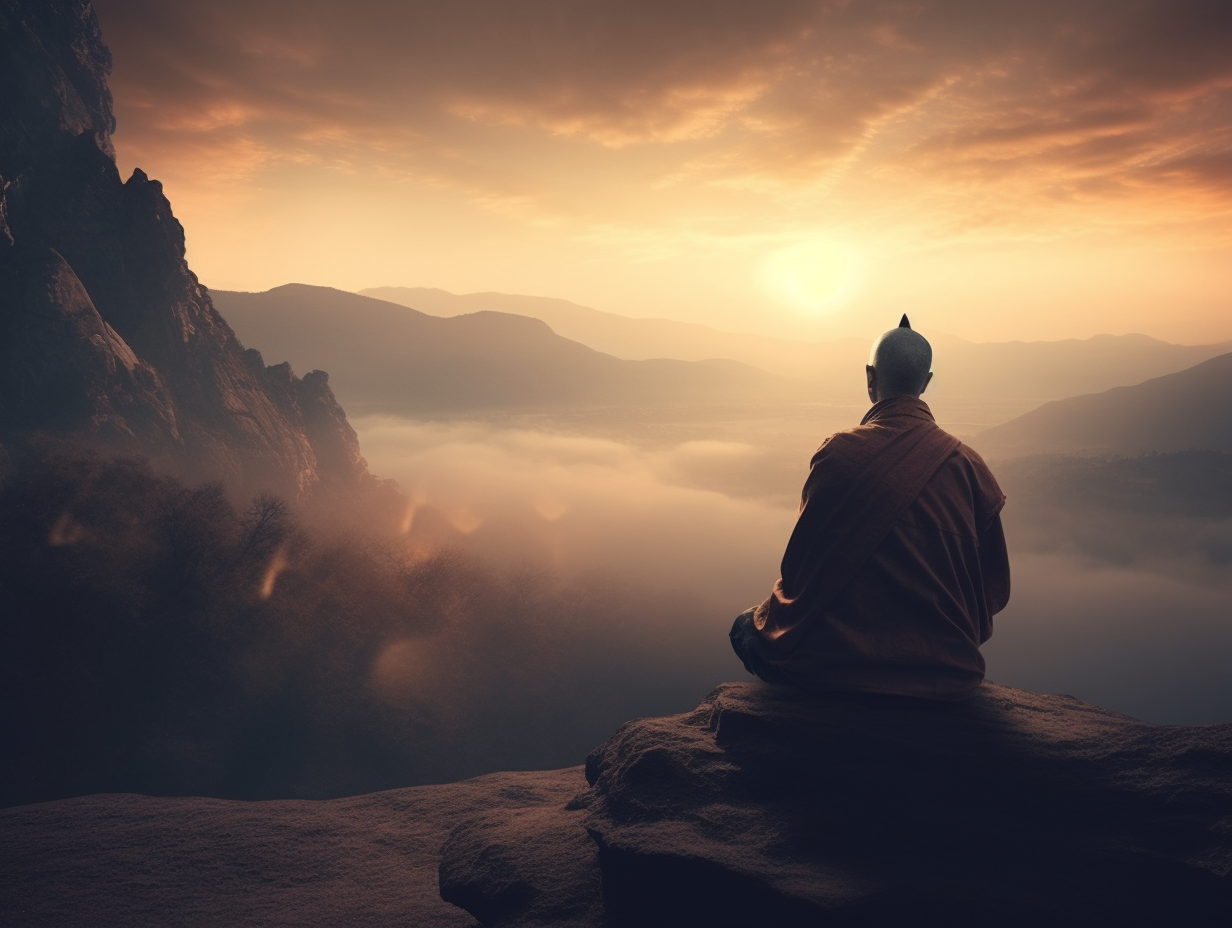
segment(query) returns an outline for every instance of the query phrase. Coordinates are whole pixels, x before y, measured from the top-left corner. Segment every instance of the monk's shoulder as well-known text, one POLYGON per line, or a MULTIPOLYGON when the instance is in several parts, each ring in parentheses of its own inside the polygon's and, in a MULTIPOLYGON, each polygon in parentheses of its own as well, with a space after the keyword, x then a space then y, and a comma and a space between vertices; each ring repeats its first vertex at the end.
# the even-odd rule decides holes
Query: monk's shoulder
POLYGON ((955 453, 962 458, 967 467, 980 477, 981 481, 996 486, 996 480, 991 470, 980 454, 968 445, 960 441, 955 453))
POLYGON ((875 455, 880 445, 879 439, 883 430, 874 425, 860 425, 834 433, 825 439, 814 453, 810 464, 816 466, 819 462, 834 466, 848 465, 858 466, 871 457, 875 455))
POLYGON ((1000 511, 1005 501, 1005 496, 991 470, 979 453, 964 443, 960 442, 952 459, 958 463, 970 484, 976 501, 982 510, 990 516, 1000 511))
POLYGON ((959 452, 975 466, 990 473, 988 466, 982 457, 976 450, 965 443, 960 442, 959 452))
POLYGON ((809 464, 809 472, 802 492, 801 505, 824 495, 839 492, 857 478, 867 464, 870 457, 866 441, 850 429, 835 433, 826 438, 814 453, 809 464))

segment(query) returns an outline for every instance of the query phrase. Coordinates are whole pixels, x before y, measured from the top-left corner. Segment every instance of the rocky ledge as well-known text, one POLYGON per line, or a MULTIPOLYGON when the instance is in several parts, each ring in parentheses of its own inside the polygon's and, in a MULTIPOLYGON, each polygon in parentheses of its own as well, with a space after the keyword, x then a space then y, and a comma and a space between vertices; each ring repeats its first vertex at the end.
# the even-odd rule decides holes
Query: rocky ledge
POLYGON ((1046 696, 989 684, 963 704, 935 704, 881 697, 808 697, 751 682, 716 688, 691 714, 630 722, 587 758, 588 788, 566 804, 486 811, 456 827, 442 849, 440 894, 488 926, 568 925, 1021 925, 1232 924, 1232 726, 1155 726, 1064 696, 1046 696))
POLYGON ((442 926, 654 926, 940 925, 1227 926, 1232 917, 1232 726, 1153 726, 1067 697, 1045 696, 988 684, 968 703, 945 705, 863 698, 803 697, 757 684, 724 684, 687 715, 631 721, 594 752, 583 769, 492 774, 462 783, 416 787, 333 801, 234 802, 214 799, 100 795, 0 810, 0 906, 7 926, 169 926, 173 925, 294 926, 302 928, 404 924, 442 926))

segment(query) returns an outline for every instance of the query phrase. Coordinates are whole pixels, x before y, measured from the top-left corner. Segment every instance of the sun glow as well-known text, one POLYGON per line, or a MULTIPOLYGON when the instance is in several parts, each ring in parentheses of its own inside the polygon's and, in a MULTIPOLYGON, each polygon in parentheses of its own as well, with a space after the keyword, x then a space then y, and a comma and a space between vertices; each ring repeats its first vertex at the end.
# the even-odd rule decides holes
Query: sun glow
POLYGON ((855 292, 858 282, 855 259, 848 248, 830 241, 820 240, 806 242, 772 253, 764 263, 763 272, 767 288, 799 313, 814 316, 826 315, 847 303, 855 292))

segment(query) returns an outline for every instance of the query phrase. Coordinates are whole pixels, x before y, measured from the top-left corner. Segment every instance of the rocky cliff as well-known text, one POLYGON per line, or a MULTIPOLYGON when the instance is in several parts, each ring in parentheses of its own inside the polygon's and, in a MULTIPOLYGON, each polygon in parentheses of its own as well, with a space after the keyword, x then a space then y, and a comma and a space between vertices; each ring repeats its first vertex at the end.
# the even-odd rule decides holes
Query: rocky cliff
POLYGON ((719 686, 692 714, 630 722, 586 760, 587 788, 566 805, 490 812, 457 826, 444 846, 440 868, 441 896, 470 911, 484 925, 776 926, 934 924, 959 925, 1225 925, 1232 922, 1232 726, 1153 726, 1064 696, 1045 696, 985 683, 973 699, 955 705, 892 698, 807 696, 753 682, 719 686))
POLYGON ((302 500, 323 484, 353 485, 369 478, 354 435, 320 371, 299 380, 284 364, 267 369, 255 353, 246 353, 186 263, 184 233, 158 183, 137 169, 126 182, 119 177, 110 137, 114 122, 106 77, 112 64, 92 8, 86 0, 0 0, 0 229, 0 439, 7 442, 40 430, 68 435, 159 458, 192 477, 220 478, 246 489, 268 489, 302 500))

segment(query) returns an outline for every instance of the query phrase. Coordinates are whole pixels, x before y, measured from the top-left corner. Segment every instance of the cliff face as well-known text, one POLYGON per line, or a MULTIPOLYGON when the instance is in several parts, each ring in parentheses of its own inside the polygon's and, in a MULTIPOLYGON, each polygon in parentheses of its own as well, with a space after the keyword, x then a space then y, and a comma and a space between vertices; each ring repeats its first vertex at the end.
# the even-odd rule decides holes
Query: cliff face
POLYGON ((0 437, 10 438, 38 430, 72 435, 161 458, 194 477, 220 478, 248 489, 268 489, 301 499, 323 484, 353 485, 369 478, 354 435, 319 371, 300 381, 285 365, 268 370, 242 347, 186 263, 184 233, 158 183, 137 169, 126 182, 119 177, 110 138, 114 123, 106 77, 112 64, 91 5, 83 0, 0 0, 0 197, 0 437))

